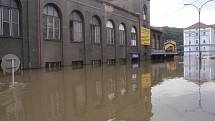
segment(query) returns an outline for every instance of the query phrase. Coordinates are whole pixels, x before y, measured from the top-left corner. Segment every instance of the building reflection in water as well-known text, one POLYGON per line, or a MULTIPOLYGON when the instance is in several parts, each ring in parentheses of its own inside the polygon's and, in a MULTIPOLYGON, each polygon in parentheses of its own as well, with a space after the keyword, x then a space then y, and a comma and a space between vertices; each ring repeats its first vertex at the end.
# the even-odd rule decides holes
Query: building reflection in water
POLYGON ((208 82, 215 81, 215 60, 209 59, 202 59, 201 63, 201 67, 200 69, 199 63, 199 59, 195 56, 185 56, 184 59, 184 78, 187 80, 189 80, 197 83, 198 84, 200 79, 202 84, 206 82, 208 82))
POLYGON ((8 89, 2 93, 0 93, 1 98, 0 99, 0 117, 1 121, 26 121, 25 118, 25 113, 24 113, 25 111, 23 105, 24 107, 20 93, 20 91, 22 91, 20 87, 16 87, 18 88, 14 88, 8 89))
POLYGON ((70 67, 59 70, 36 70, 26 71, 17 77, 19 82, 25 83, 25 87, 20 87, 19 91, 10 91, 10 87, 0 93, 0 119, 4 119, 3 121, 59 121, 116 121, 120 120, 129 121, 150 121, 150 119, 153 115, 152 110, 151 98, 152 74, 150 69, 141 68, 140 63, 135 65, 121 65, 94 67, 89 66, 79 69, 71 69, 70 67))
MULTIPOLYGON (((193 108, 186 110, 186 112, 196 112, 198 111, 209 114, 210 115, 215 116, 215 112, 213 112, 209 111, 207 107, 203 107, 207 105, 203 105, 204 101, 203 97, 202 86, 203 85, 210 82, 215 82, 215 60, 209 59, 202 59, 200 65, 199 60, 196 56, 190 56, 188 55, 184 57, 184 77, 185 79, 190 81, 198 85, 199 86, 198 91, 198 105, 193 108)), ((206 98, 205 101, 207 101, 206 98)))

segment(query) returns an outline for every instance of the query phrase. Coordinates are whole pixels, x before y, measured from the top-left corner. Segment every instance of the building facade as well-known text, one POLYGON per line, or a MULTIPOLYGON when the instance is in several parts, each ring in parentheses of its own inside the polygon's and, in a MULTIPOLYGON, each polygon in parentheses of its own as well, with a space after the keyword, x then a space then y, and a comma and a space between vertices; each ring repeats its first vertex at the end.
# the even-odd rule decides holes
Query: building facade
POLYGON ((0 0, 0 58, 7 54, 16 54, 21 60, 23 68, 31 68, 50 67, 59 65, 68 66, 75 64, 109 63, 113 63, 121 61, 129 61, 135 58, 141 59, 145 48, 141 46, 139 39, 140 39, 140 26, 148 27, 150 23, 149 15, 150 16, 149 6, 150 2, 149 0, 132 0, 133 4, 126 3, 129 8, 130 9, 121 7, 119 3, 106 0, 0 0), (135 4, 141 6, 136 9, 135 4), (133 12, 132 8, 135 8, 133 12))
POLYGON ((165 53, 166 52, 177 52, 177 44, 175 40, 167 40, 164 44, 165 53))
POLYGON ((157 28, 155 27, 151 27, 151 46, 152 50, 163 50, 164 48, 164 43, 162 38, 163 32, 157 28))
POLYGON ((213 25, 208 25, 201 23, 200 24, 200 29, 201 27, 200 34, 200 41, 199 38, 199 23, 197 23, 189 27, 184 30, 184 52, 185 56, 191 54, 189 55, 193 55, 198 56, 199 55, 199 51, 201 51, 202 55, 205 56, 210 56, 215 54, 215 30, 213 25), (199 47, 200 45, 200 49, 199 47))

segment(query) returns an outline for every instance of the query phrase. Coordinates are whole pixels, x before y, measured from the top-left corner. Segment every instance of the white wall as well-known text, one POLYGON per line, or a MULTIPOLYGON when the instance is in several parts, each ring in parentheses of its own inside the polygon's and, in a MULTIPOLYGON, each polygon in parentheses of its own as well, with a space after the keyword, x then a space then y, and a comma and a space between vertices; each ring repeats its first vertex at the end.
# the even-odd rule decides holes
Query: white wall
MULTIPOLYGON (((184 30, 184 53, 185 55, 189 53, 189 54, 198 55, 199 53, 199 35, 198 37, 199 30, 197 29, 192 29, 188 30, 184 30)), ((215 52, 215 30, 211 28, 207 28, 205 29, 201 29, 201 45, 200 45, 201 47, 202 55, 205 56, 213 55, 215 52)))

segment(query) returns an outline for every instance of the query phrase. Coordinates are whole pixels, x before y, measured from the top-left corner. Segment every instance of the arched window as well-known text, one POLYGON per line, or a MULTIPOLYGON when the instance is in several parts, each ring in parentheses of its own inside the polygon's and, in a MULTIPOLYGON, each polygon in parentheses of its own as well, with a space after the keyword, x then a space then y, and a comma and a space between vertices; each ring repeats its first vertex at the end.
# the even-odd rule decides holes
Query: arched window
POLYGON ((75 11, 76 12, 72 12, 70 22, 70 31, 71 41, 76 42, 82 42, 83 40, 83 21, 82 17, 80 13, 75 11))
POLYGON ((146 20, 147 18, 147 7, 144 3, 143 10, 143 20, 146 20))
POLYGON ((110 45, 114 45, 115 41, 115 40, 114 37, 115 39, 114 35, 115 37, 114 30, 115 32, 113 24, 111 21, 107 21, 106 25, 107 35, 107 44, 110 45))
POLYGON ((120 24, 119 27, 119 44, 121 45, 125 45, 126 37, 126 30, 124 25, 122 24, 120 24))
POLYGON ((99 21, 97 17, 93 16, 95 17, 92 17, 91 26, 91 39, 92 43, 99 44, 101 43, 101 26, 99 21))
POLYGON ((51 5, 47 5, 43 10, 43 35, 44 39, 55 40, 60 40, 60 19, 59 14, 55 7, 51 5))
POLYGON ((131 46, 137 46, 137 35, 136 28, 134 27, 132 27, 131 32, 131 46))
POLYGON ((18 37, 20 35, 19 24, 19 8, 18 4, 16 0, 0 0, 0 35, 5 36, 11 36, 18 37))

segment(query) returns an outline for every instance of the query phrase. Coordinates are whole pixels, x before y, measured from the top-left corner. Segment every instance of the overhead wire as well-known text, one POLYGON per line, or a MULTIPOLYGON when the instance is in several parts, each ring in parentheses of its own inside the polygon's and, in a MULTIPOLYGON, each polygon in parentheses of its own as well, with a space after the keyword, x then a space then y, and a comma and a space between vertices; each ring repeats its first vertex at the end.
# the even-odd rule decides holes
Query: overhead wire
MULTIPOLYGON (((169 13, 162 16, 161 16, 155 20, 151 20, 154 22, 165 18, 166 17, 167 17, 180 11, 186 7, 187 6, 183 6, 183 7, 177 9, 172 12, 169 13)), ((188 4, 192 4, 200 0, 196 0, 190 3, 188 4)))

